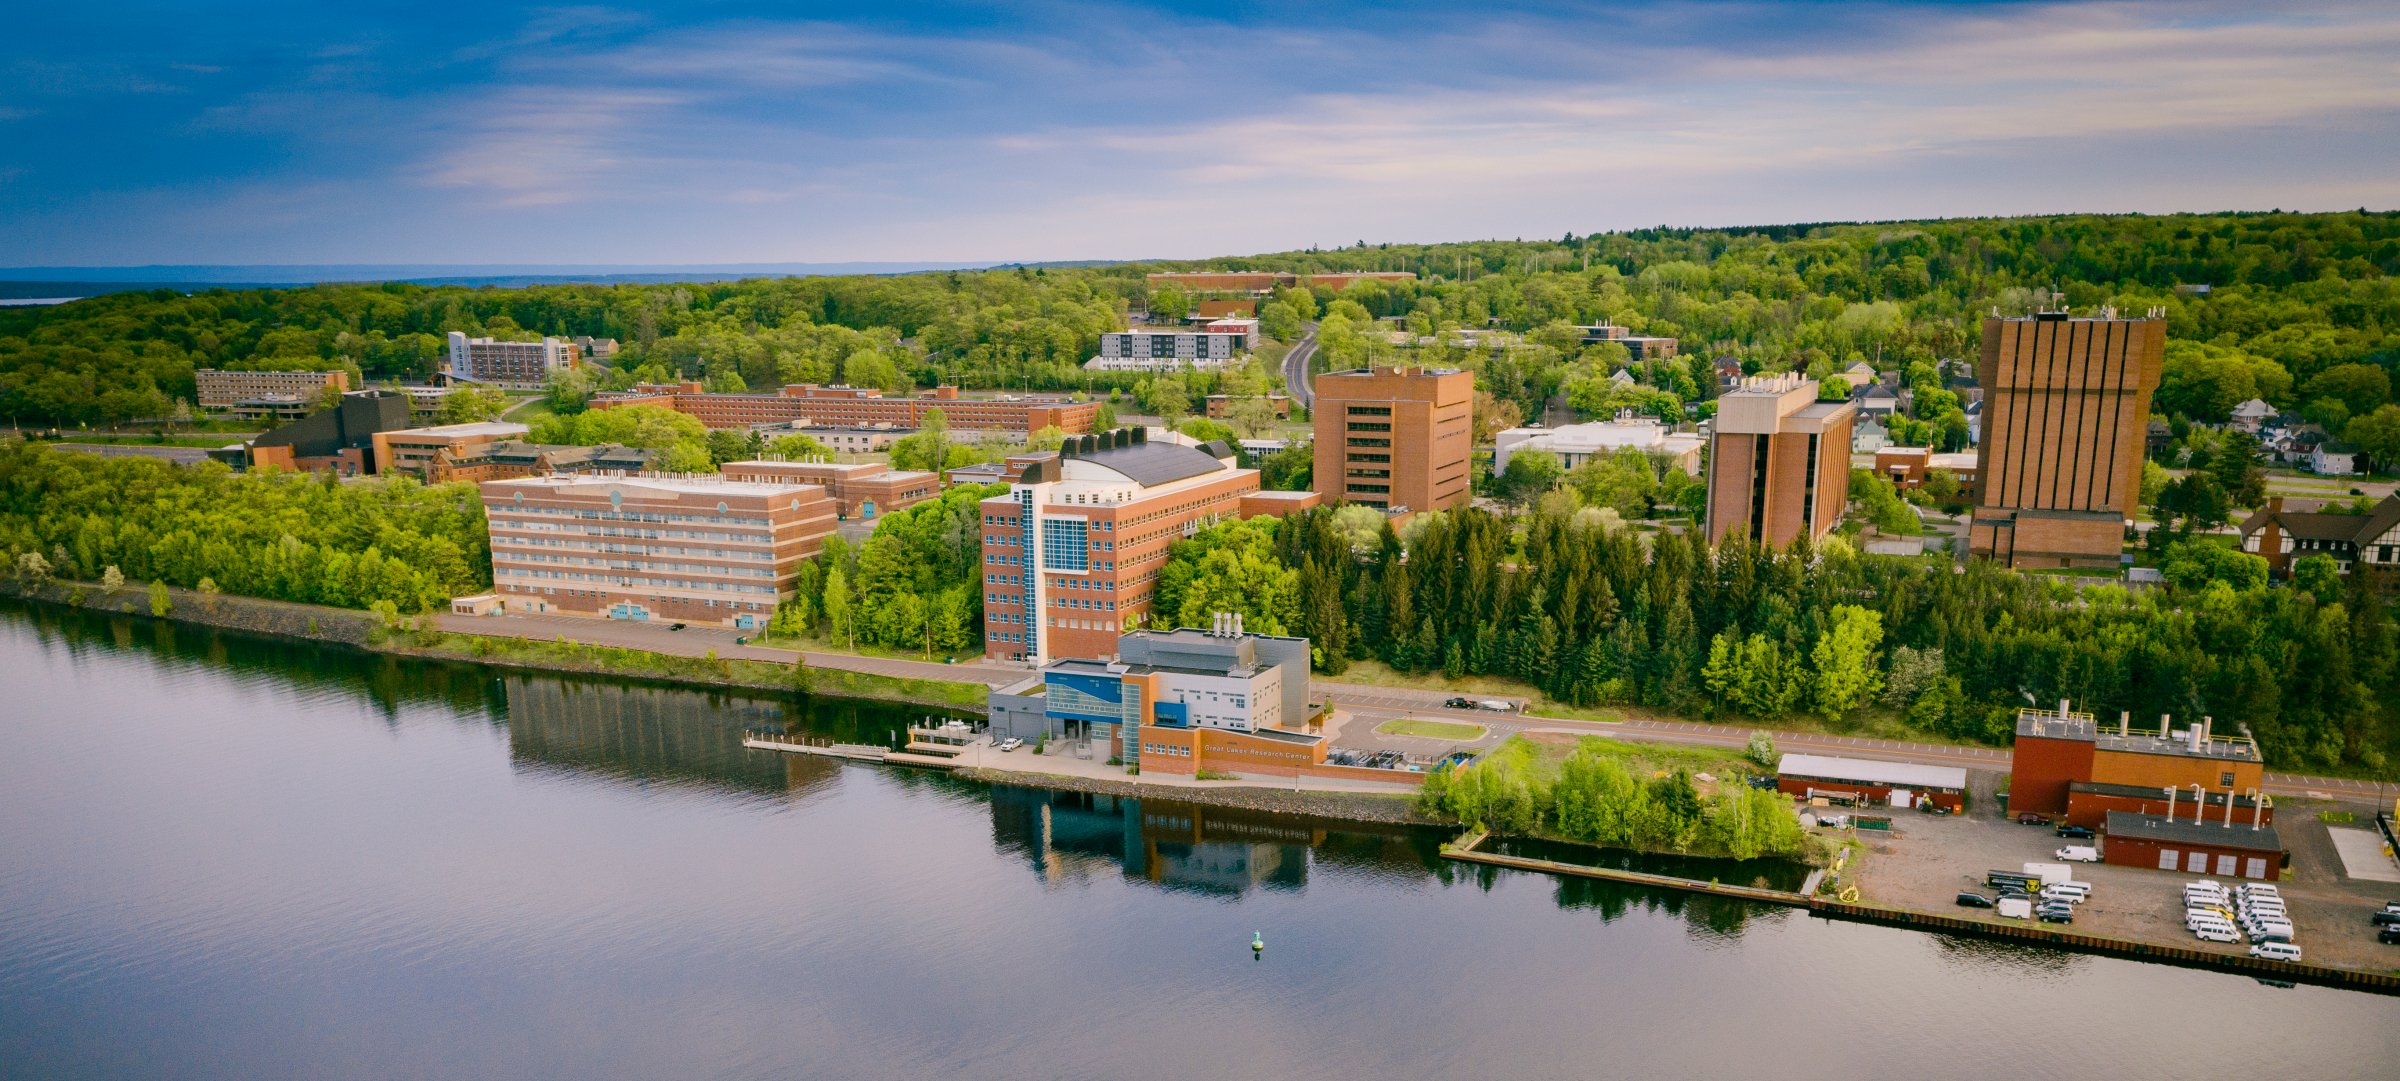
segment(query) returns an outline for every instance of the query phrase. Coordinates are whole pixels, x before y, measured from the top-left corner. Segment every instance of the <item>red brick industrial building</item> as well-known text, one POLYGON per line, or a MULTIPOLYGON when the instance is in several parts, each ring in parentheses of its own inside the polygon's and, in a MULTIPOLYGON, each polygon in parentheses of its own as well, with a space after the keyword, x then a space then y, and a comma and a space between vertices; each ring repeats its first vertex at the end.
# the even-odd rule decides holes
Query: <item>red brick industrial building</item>
POLYGON ((2089 713, 2074 713, 2063 702, 2057 711, 2026 709, 2019 714, 2011 764, 2010 811, 2062 815, 2070 812, 2070 787, 2079 781, 2162 792, 2167 788, 2257 796, 2263 781, 2263 761, 2254 742, 2246 734, 2231 737, 2216 734, 2208 718, 2184 730, 2174 730, 2163 720, 2160 730, 2136 730, 2124 714, 2115 726, 2102 726, 2089 713))
POLYGON ((1777 768, 1777 790, 1796 797, 1843 796, 1877 806, 1913 806, 1924 801, 1952 812, 1963 810, 1967 786, 1966 770, 1959 768, 1789 753, 1782 755, 1777 768))
POLYGON ((2277 878, 2288 857, 2274 828, 2239 822, 2230 825, 2214 820, 2197 821, 2115 811, 2108 814, 2104 823, 2103 859, 2107 864, 2222 877, 2269 880, 2277 878))

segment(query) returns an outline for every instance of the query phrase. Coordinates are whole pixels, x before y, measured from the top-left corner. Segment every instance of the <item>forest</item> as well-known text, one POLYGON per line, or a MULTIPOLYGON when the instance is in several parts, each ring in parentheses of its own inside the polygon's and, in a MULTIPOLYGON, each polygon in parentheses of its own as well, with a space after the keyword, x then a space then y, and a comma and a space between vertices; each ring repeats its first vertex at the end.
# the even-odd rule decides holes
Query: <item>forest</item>
POLYGON ((1363 322, 1382 318, 1435 340, 1412 356, 1477 369, 1481 388, 1529 417, 1554 393, 1578 391, 1587 413, 1620 404, 1664 410, 1708 395, 1707 359, 1734 356, 1748 370, 1828 371, 1860 358, 1887 372, 1972 353, 1978 315, 1994 307, 2017 313, 2048 303, 2165 310, 2175 345, 2160 410, 2212 422, 2250 396, 2331 421, 2330 432, 2392 403, 2391 372, 2400 357, 2400 213, 2359 211, 2324 214, 2095 215, 1714 229, 1654 229, 1543 240, 1368 246, 1174 263, 649 285, 549 285, 512 289, 396 284, 113 294, 57 306, 0 310, 0 415, 74 424, 163 416, 191 393, 193 369, 353 366, 368 380, 420 378, 433 370, 447 331, 516 339, 547 334, 617 337, 625 347, 605 377, 676 374, 726 388, 841 381, 894 388, 945 382, 980 388, 1131 391, 1137 379, 1082 371, 1101 333, 1124 326, 1130 312, 1178 307, 1174 289, 1152 299, 1144 274, 1169 269, 1409 270, 1416 283, 1359 285, 1339 295, 1285 289, 1261 309, 1269 330, 1288 339, 1316 318, 1326 363, 1345 367, 1384 354, 1363 322), (1603 321, 1682 342, 1683 363, 1657 365, 1617 403, 1594 380, 1618 359, 1615 346, 1581 347, 1567 327, 1603 321), (1489 349, 1439 334, 1446 328, 1516 330, 1522 339, 1489 349))
POLYGON ((0 444, 0 549, 14 574, 96 581, 133 579, 270 599, 364 609, 383 602, 404 613, 441 608, 453 596, 489 589, 491 572, 483 510, 472 483, 425 487, 401 478, 358 484, 292 473, 234 474, 220 465, 181 466, 146 458, 113 458, 54 452, 38 444, 0 444))
POLYGON ((780 605, 768 629, 771 637, 814 640, 850 650, 861 644, 931 656, 982 652, 981 500, 1006 491, 1006 485, 967 485, 950 488, 941 497, 883 517, 865 542, 854 546, 838 534, 827 537, 821 554, 803 563, 795 593, 780 605))
POLYGON ((1318 671, 1337 676, 1355 661, 1374 659, 1402 672, 1500 676, 1521 681, 1570 706, 1624 706, 1681 716, 1773 722, 1807 715, 1837 721, 1867 710, 1887 711, 1915 730, 1986 743, 2006 743, 2019 707, 2067 699, 2110 718, 2122 710, 2149 724, 2162 714, 2248 725, 2276 768, 2385 769, 2400 746, 2400 634, 2364 574, 2341 578, 2324 557, 2302 560, 2292 588, 2269 588, 2257 559, 2204 543, 2174 555, 2167 588, 2132 592, 1946 559, 1862 555, 1838 536, 1777 552, 1736 539, 1711 550, 1697 534, 1645 534, 1561 490, 1514 522, 1475 509, 1418 514, 1398 533, 1351 508, 1220 524, 1176 546, 1159 582, 1155 623, 1193 625, 1213 611, 1242 612, 1251 630, 1310 637, 1318 671))

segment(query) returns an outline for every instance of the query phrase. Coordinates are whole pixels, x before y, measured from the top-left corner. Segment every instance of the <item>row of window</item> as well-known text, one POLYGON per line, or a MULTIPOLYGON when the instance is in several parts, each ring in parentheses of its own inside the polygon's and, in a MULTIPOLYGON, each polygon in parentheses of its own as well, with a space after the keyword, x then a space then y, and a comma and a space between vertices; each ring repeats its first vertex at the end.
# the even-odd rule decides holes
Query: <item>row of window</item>
POLYGON ((541 563, 599 569, 635 570, 653 572, 668 571, 737 577, 775 577, 777 573, 773 567, 723 567, 706 564, 691 564, 650 560, 635 561, 534 553, 511 553, 504 550, 494 550, 496 565, 513 566, 541 563))
POLYGON ((581 508, 545 506, 536 504, 521 504, 505 507, 506 514, 550 515, 584 520, 637 522, 663 524, 684 523, 761 526, 770 525, 770 519, 728 514, 706 515, 608 511, 581 508))
POLYGON ((748 585, 726 582, 647 578, 629 576, 523 569, 503 566, 495 569, 495 583, 502 579, 546 579, 564 581, 594 581, 629 587, 675 588, 702 591, 774 594, 777 590, 771 585, 748 585))
POLYGON ((642 545, 614 544, 585 539, 510 536, 493 539, 493 552, 529 548, 566 548, 587 552, 634 555, 681 556, 734 560, 771 560, 774 553, 765 549, 739 549, 697 548, 662 545, 642 545))
POLYGON ((1192 751, 1188 746, 1181 744, 1155 743, 1144 742, 1141 752, 1146 755, 1152 754, 1179 757, 1189 757, 1192 751))

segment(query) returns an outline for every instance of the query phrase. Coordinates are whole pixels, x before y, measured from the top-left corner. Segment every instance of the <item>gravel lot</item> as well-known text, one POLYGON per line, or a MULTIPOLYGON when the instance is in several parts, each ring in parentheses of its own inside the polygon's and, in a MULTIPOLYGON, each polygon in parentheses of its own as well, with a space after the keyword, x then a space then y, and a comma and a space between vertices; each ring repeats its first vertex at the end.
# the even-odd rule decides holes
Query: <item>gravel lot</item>
MULTIPOLYGON (((1983 877, 1990 870, 2018 870, 2028 861, 2052 862, 2061 842, 2049 828, 2023 825, 1999 818, 1989 790, 1998 775, 1977 773, 1968 816, 1934 816, 1894 811, 1895 834, 1888 839, 1868 830, 1850 834, 1869 847, 1854 855, 1843 881, 1859 887, 1863 900, 1960 917, 2003 922, 1991 911, 1956 907, 1955 894, 1969 890, 1991 896, 1983 877)), ((2292 852, 2293 871, 2279 885, 2297 929, 2296 940, 2311 963, 2374 970, 2400 970, 2400 946, 2378 944, 2367 917, 2386 900, 2400 900, 2400 886, 2346 879, 2317 812, 2336 805, 2288 799, 2277 807, 2277 829, 2292 852)), ((2246 953, 2247 945, 2203 943, 2184 930, 2180 885, 2198 876, 2102 864, 2077 864, 2076 877, 2093 885, 2091 897, 2077 908, 2075 922, 2060 929, 2232 954, 2246 953)))

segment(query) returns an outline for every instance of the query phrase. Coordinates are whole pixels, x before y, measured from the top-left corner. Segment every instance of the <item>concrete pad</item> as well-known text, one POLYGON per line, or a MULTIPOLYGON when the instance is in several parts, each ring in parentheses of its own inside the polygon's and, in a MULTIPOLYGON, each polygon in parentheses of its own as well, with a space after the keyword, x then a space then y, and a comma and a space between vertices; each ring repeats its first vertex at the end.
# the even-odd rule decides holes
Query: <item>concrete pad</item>
POLYGON ((2400 865, 2383 853, 2383 837, 2376 830, 2347 828, 2332 828, 2327 831, 2340 857, 2346 877, 2357 880, 2400 883, 2400 865))

